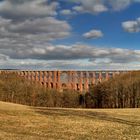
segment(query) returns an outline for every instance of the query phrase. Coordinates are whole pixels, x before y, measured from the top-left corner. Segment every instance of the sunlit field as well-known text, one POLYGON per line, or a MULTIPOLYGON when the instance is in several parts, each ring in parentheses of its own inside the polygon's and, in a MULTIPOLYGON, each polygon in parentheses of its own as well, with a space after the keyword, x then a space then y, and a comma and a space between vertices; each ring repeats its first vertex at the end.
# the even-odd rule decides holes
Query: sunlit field
POLYGON ((31 107, 20 105, 8 103, 0 102, 0 140, 64 140, 104 140, 140 140, 140 109, 71 109, 49 108, 39 108, 31 107))

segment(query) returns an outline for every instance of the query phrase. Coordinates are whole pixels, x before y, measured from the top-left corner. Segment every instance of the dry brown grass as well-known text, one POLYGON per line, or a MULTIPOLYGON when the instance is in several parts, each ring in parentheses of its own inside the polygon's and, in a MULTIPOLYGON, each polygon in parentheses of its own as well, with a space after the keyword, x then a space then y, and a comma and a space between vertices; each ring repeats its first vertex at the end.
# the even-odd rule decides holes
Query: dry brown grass
POLYGON ((0 102, 0 140, 140 140, 140 109, 92 109, 71 109, 49 108, 37 108, 19 105, 8 103, 0 102))

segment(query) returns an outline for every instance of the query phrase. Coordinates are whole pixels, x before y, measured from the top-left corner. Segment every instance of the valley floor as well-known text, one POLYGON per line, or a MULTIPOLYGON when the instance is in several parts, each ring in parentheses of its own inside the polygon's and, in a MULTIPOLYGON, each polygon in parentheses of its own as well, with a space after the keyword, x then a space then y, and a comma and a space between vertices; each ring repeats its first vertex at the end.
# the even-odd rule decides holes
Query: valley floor
POLYGON ((10 103, 0 102, 0 140, 140 140, 140 109, 73 109, 51 108, 43 108, 31 107, 20 105, 10 103))

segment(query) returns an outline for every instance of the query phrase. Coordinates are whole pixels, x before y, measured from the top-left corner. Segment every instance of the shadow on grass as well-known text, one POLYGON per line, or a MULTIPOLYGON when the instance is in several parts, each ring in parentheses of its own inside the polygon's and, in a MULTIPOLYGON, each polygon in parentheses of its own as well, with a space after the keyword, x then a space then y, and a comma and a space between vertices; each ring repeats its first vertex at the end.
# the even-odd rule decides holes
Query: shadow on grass
POLYGON ((86 110, 85 112, 84 109, 82 110, 61 109, 51 108, 41 108, 37 107, 39 108, 34 108, 36 112, 43 115, 47 115, 56 117, 60 116, 59 117, 63 116, 68 117, 83 117, 89 119, 95 119, 107 121, 111 122, 115 122, 127 125, 136 126, 140 126, 140 122, 136 122, 128 120, 123 119, 120 117, 115 117, 103 112, 98 112, 94 111, 94 112, 86 110))

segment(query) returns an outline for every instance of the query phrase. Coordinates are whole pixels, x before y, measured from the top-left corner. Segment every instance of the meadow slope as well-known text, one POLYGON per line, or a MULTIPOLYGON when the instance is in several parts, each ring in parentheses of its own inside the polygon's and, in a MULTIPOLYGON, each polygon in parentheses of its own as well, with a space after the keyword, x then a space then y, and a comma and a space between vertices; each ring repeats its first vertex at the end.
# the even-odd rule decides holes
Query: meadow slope
POLYGON ((15 104, 10 103, 0 102, 0 140, 140 140, 140 109, 82 109, 50 108, 43 108, 31 107, 15 104))

